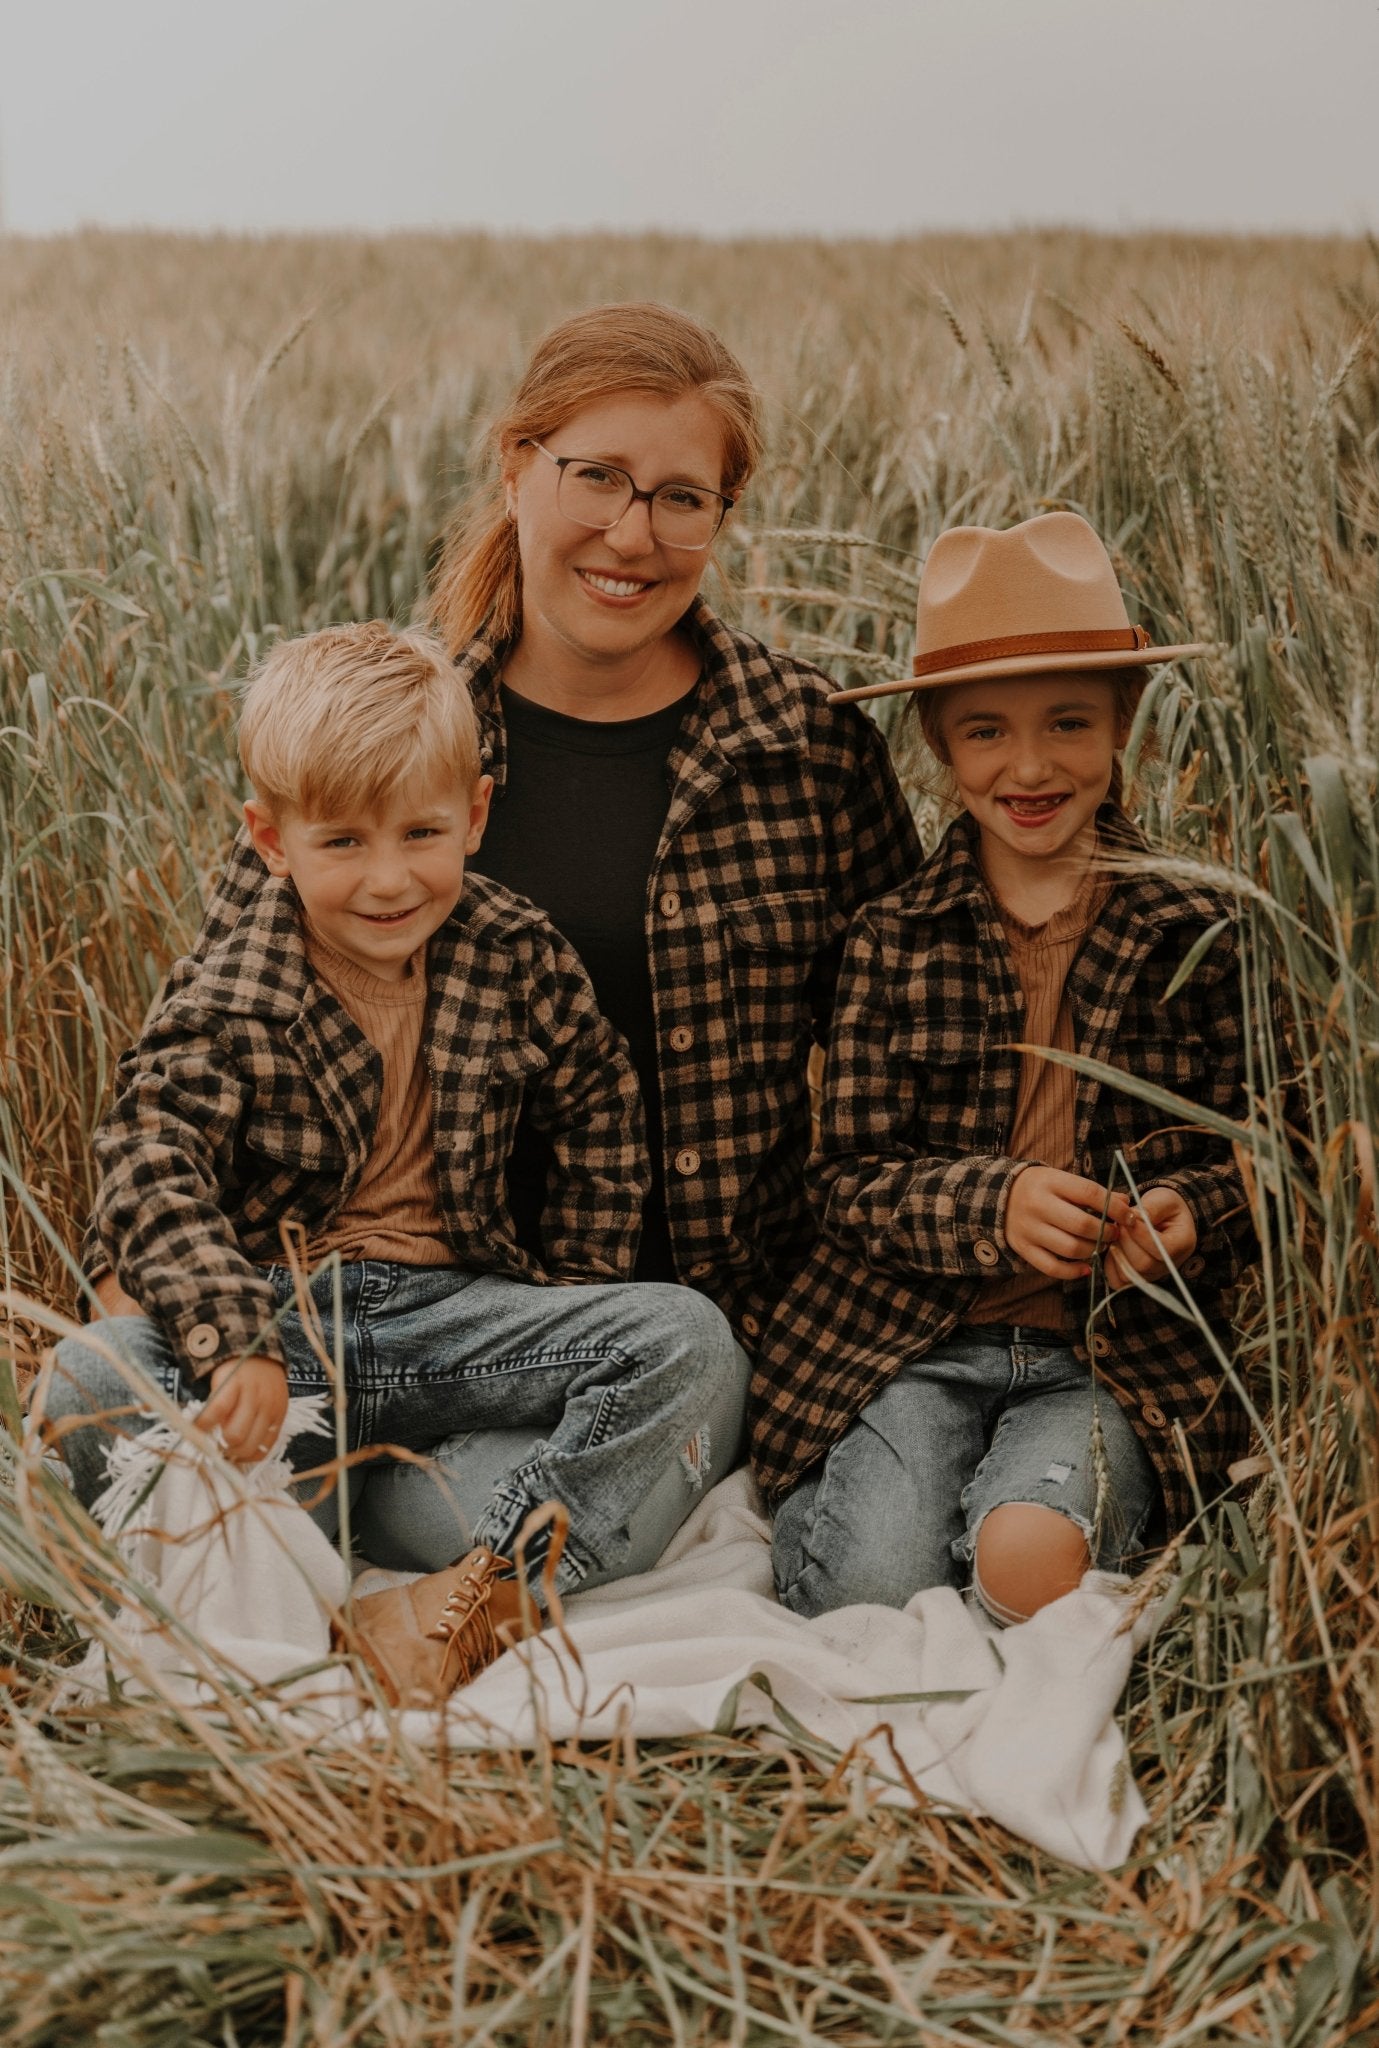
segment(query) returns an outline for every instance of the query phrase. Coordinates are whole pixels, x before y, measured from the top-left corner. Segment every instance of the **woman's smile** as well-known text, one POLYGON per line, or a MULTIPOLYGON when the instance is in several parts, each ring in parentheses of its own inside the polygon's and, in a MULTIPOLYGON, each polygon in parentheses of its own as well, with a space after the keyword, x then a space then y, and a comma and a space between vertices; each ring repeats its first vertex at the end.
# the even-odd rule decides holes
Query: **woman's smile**
POLYGON ((641 597, 656 586, 652 579, 636 579, 583 568, 576 568, 575 573, 588 589, 600 597, 620 602, 641 597))

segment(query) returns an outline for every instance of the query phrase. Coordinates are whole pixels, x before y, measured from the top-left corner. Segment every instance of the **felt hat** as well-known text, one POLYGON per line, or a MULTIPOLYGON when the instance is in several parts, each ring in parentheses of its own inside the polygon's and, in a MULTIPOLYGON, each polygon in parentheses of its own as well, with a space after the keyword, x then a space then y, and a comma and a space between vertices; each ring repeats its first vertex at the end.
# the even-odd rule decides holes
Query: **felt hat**
POLYGON ((848 701, 993 677, 1014 677, 1077 669, 1104 670, 1155 664, 1210 651, 1202 642, 1154 648, 1142 627, 1131 625, 1111 559, 1093 528, 1075 513, 1059 511, 1029 519, 1003 532, 976 526, 951 528, 936 537, 925 562, 919 588, 913 676, 836 692, 831 701, 848 701))

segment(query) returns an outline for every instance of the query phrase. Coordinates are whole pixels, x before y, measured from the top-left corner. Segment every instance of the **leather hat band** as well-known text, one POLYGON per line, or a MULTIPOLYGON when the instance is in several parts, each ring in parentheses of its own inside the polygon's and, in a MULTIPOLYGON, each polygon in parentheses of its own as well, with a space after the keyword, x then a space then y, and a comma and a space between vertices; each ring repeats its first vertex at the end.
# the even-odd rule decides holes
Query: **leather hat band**
POLYGON ((914 657, 913 672, 916 679, 951 668, 970 666, 993 660, 1033 655, 1136 651, 1150 646, 1148 632, 1139 625, 1116 629, 1070 631, 1010 636, 959 644, 914 657))

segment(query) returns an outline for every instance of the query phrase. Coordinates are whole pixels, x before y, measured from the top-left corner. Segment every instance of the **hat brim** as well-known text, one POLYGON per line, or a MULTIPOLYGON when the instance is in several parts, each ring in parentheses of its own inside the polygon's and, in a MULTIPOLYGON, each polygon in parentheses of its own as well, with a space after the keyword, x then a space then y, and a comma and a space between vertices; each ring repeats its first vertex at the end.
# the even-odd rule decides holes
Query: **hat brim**
POLYGON ((1026 655, 970 664, 920 677, 899 678, 829 693, 831 703, 849 702, 907 692, 927 690, 958 683, 1085 670, 1111 670, 1156 665, 1213 652, 1212 643, 1188 643, 1165 647, 1149 647, 1126 651, 1026 655))

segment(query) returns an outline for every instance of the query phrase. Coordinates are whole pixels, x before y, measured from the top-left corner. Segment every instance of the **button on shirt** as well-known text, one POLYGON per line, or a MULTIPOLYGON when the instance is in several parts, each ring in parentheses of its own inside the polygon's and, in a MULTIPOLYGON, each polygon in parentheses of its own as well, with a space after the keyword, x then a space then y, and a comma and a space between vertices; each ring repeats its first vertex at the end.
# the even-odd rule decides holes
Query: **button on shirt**
MULTIPOLYGON (((626 1039, 644 1096, 653 1183, 644 1205, 636 1278, 671 1281, 675 1275, 665 1206, 661 1106, 652 987, 646 935, 647 883, 671 798, 665 765, 695 691, 653 713, 629 720, 595 721, 570 717, 537 704, 504 686, 499 696, 507 730, 508 766, 503 793, 495 799, 475 867, 538 904, 581 956, 602 1009, 626 1039)), ((550 1163, 550 1145, 526 1122, 520 1129, 509 1170, 509 1190, 520 1242, 539 1251, 539 1222, 550 1163)), ((679 892, 662 891, 657 904, 663 917, 679 915, 679 892)))

